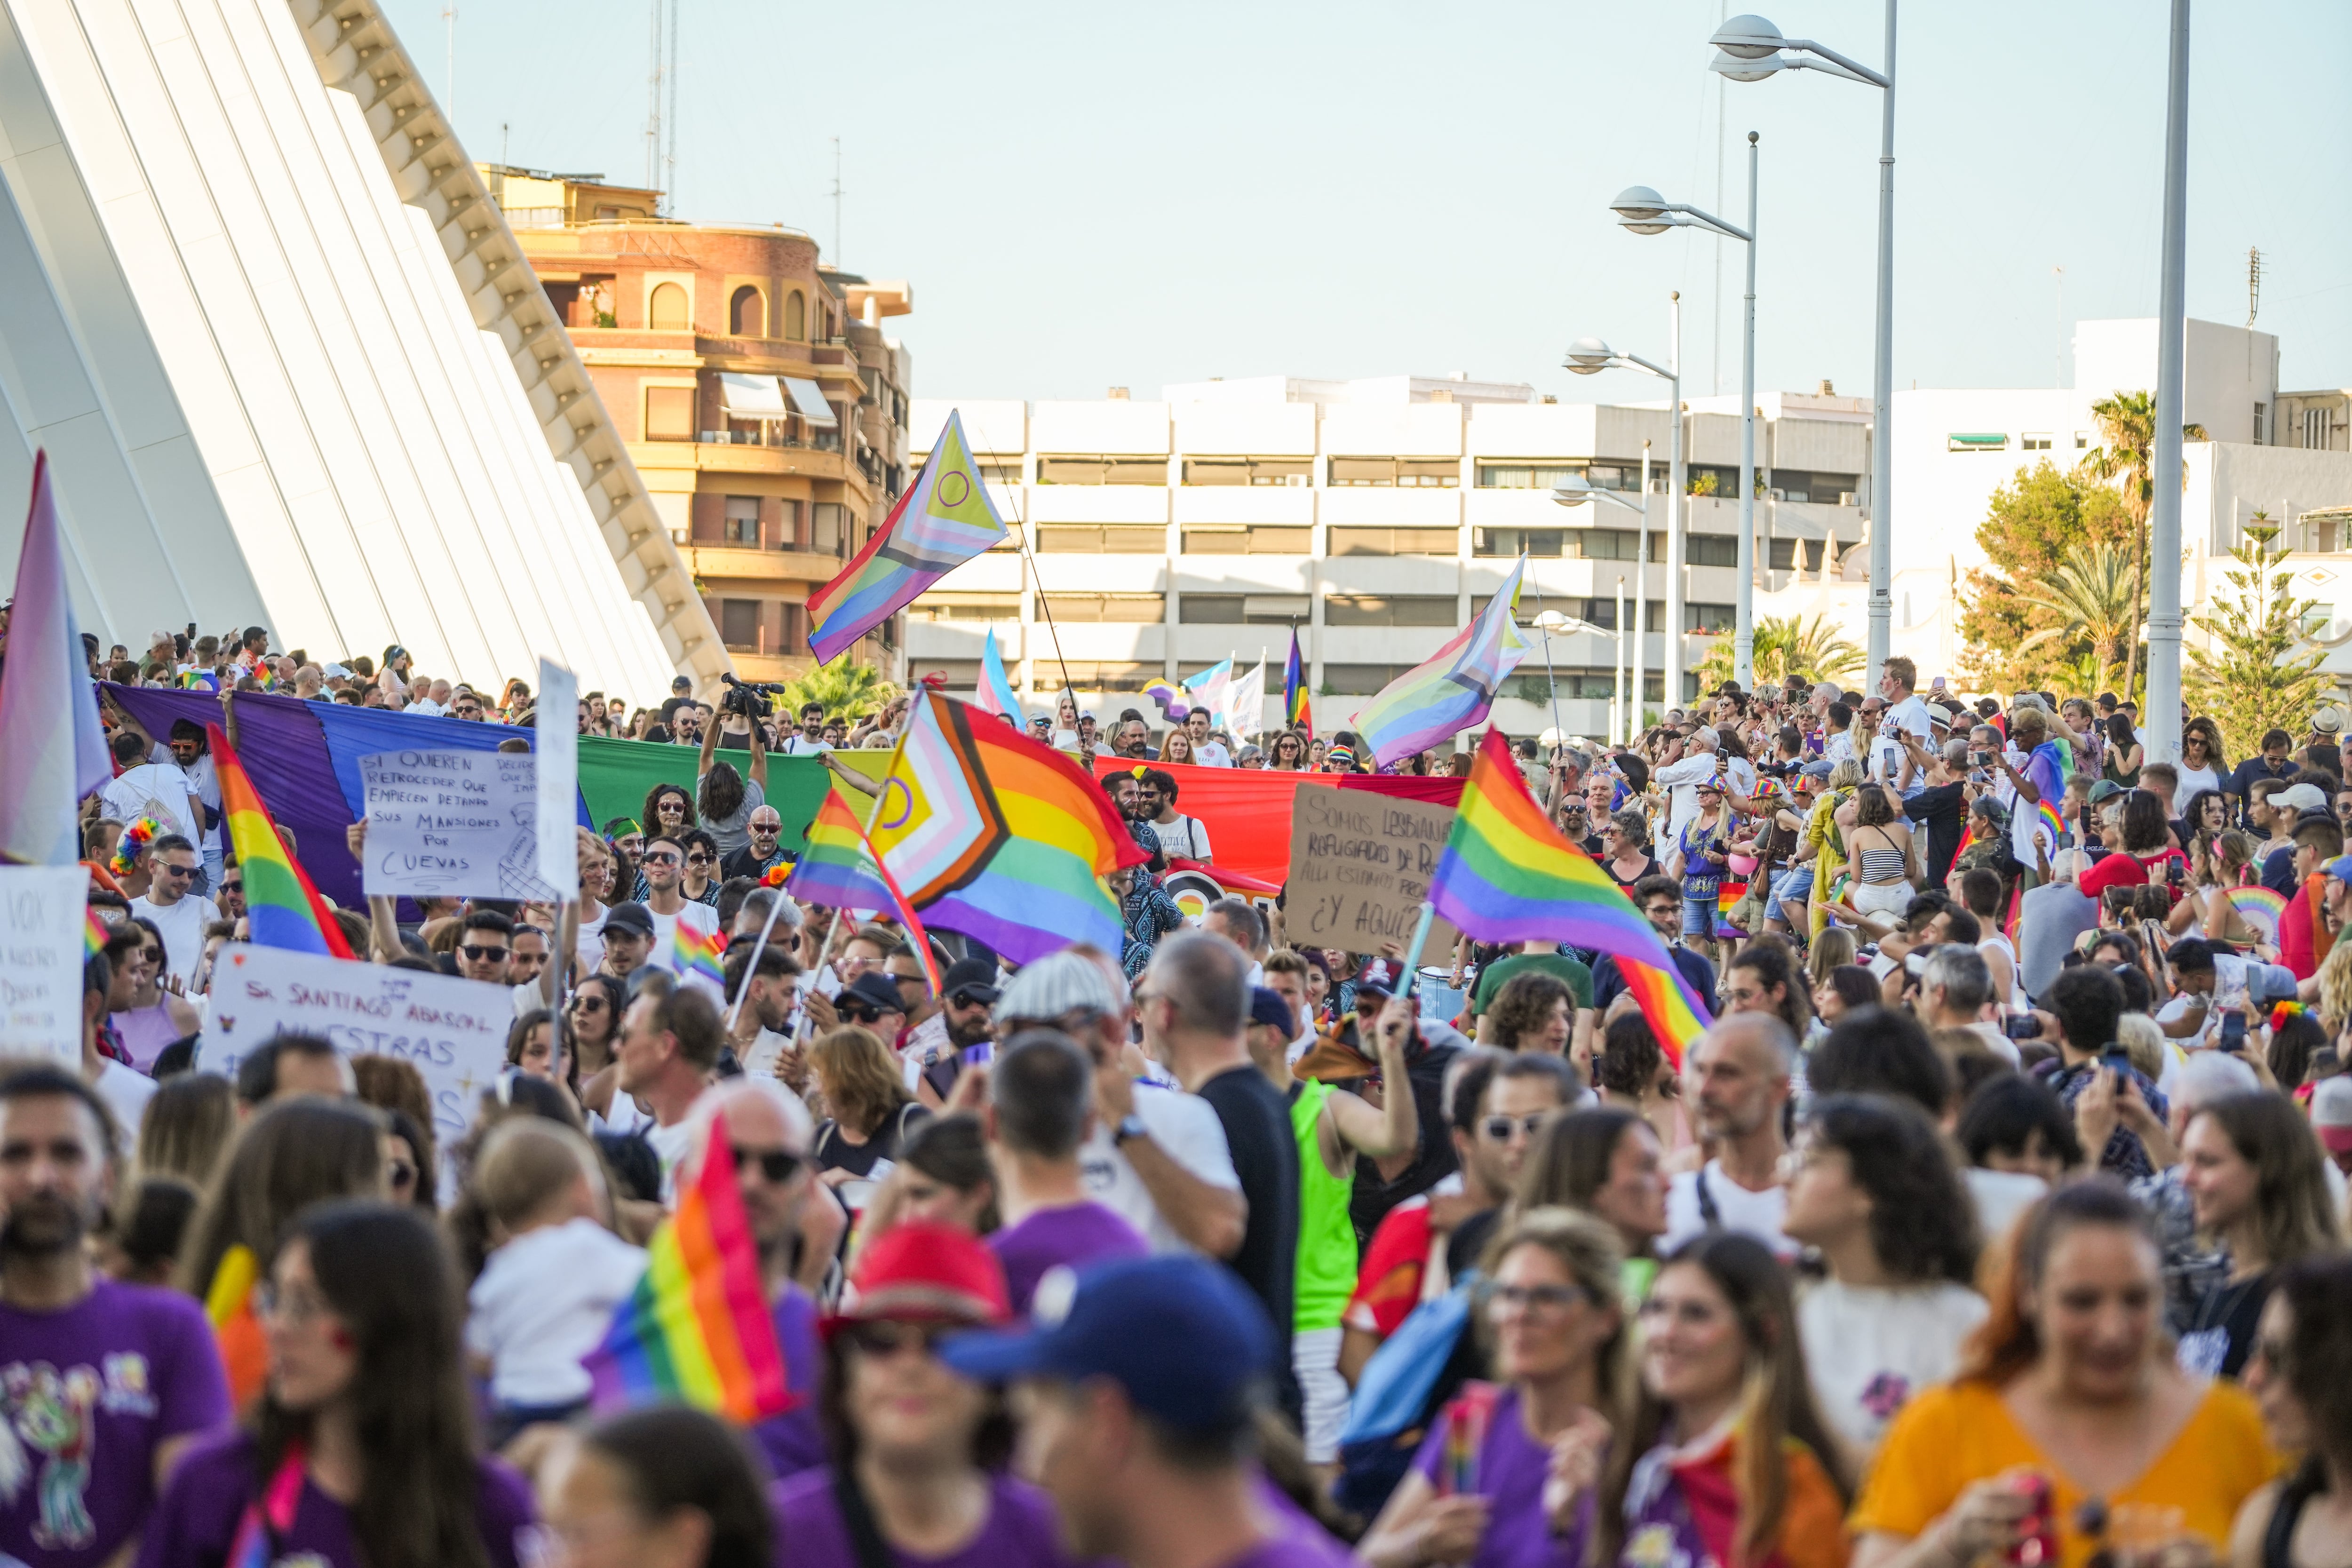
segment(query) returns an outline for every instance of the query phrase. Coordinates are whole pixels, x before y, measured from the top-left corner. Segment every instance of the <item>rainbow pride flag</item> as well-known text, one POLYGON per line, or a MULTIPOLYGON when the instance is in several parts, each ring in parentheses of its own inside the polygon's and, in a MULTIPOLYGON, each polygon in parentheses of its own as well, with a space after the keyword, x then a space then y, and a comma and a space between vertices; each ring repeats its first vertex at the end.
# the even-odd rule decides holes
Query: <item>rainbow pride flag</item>
POLYGON ((287 847, 220 725, 211 723, 206 730, 232 848, 245 876, 247 919, 252 944, 350 959, 354 957, 331 910, 287 847))
POLYGON ((1089 773, 1066 757, 992 720, 973 724, 969 706, 928 689, 917 696, 866 838, 877 868, 903 895, 903 905, 933 925, 971 935, 1016 963, 1027 963, 1082 941, 1118 952, 1123 931, 1120 909, 1103 879, 1118 867, 1140 864, 1146 858, 1089 773))
POLYGON ((1704 1002, 1693 993, 1647 919, 1590 858, 1566 841, 1531 796, 1501 734, 1490 731, 1481 744, 1428 895, 1436 912, 1480 942, 1562 941, 1611 953, 1667 1057, 1678 1065, 1684 1050, 1713 1020, 1704 1002))
POLYGON ((717 929, 706 933, 696 931, 681 918, 674 927, 672 970, 680 976, 703 978, 717 985, 723 985, 723 958, 728 939, 717 929))
POLYGON ((112 930, 98 913, 96 908, 85 905, 85 945, 86 958, 98 955, 112 933, 112 930))
POLYGON ((836 577, 808 595, 810 649, 820 664, 828 663, 952 570, 1010 537, 980 479, 956 412, 951 411, 919 474, 878 530, 836 577))
POLYGON ((593 1377, 593 1404, 600 1414, 656 1401, 678 1401, 746 1424, 789 1410, 794 1401, 787 1384, 782 1351, 761 1285, 756 1246, 741 1205, 723 1113, 714 1118, 698 1177, 679 1192, 677 1208, 649 1242, 647 1268, 630 1298, 617 1310, 604 1342, 583 1362, 593 1377))
POLYGON ((1296 626, 1292 627, 1291 643, 1284 674, 1284 719, 1286 725, 1312 736, 1311 709, 1303 661, 1296 626))
POLYGON ((1371 698, 1357 717, 1357 724, 1378 763, 1384 765, 1445 742, 1486 717, 1504 680, 1519 664, 1528 650, 1512 615, 1527 561, 1523 554, 1508 577, 1474 622, 1444 645, 1433 658, 1405 673, 1371 698))
POLYGON ((790 896, 809 903, 873 911, 890 908, 893 900, 875 871, 865 842, 864 826, 836 785, 828 790, 806 832, 806 845, 785 886, 790 896))

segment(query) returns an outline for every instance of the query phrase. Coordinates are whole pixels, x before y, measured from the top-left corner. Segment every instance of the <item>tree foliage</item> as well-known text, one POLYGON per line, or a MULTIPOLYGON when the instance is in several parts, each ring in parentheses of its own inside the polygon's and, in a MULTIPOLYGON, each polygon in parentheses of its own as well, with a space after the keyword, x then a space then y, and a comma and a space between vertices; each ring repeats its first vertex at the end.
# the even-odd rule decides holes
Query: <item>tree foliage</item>
POLYGON ((2263 512, 2256 512, 2230 557, 2233 564, 2222 574, 2226 587, 2212 598, 2212 614, 2191 617, 2191 625, 2212 639, 2210 648, 2189 648, 2183 687, 2194 710, 2212 716, 2223 731, 2226 751, 2231 755, 2252 752, 2265 731, 2277 727, 2299 733, 2331 681, 2320 669, 2325 654, 2305 649, 2302 621, 2314 601, 2294 598, 2286 552, 2274 546, 2280 529, 2263 512))
MULTIPOLYGON (((2092 404, 2090 413, 2101 434, 2102 446, 2087 453, 2077 468, 2083 475, 2115 486, 2135 529, 2136 563, 2133 619, 2137 623, 2146 590, 2149 544, 2149 523, 2154 503, 2153 455, 2157 426, 2154 395, 2147 390, 2115 394, 2092 404)), ((2126 646, 2122 689, 2128 694, 2138 665, 2137 642, 2126 646)), ((2205 428, 2192 422, 2182 426, 2185 440, 2206 440, 2205 428)))
POLYGON ((2093 652, 2088 636, 2035 637, 2059 629, 2065 612, 2028 596, 2032 585, 2051 584, 2070 554, 2080 548, 2131 546, 2135 527, 2117 490, 2088 475, 2060 470, 2046 458, 1994 492, 1975 537, 1989 559, 1987 567, 1971 570, 1962 586, 1959 624, 1962 675, 1982 689, 2032 689, 2071 679, 2093 652))
POLYGON ((2018 645, 2021 655, 2052 644, 2070 647, 2087 646, 2086 660, 2080 667, 2089 689, 2103 689, 2122 673, 2129 649, 2137 639, 2140 628, 2136 600, 2136 562, 2129 547, 2104 542, 2074 545, 2048 576, 2027 583, 2019 595, 2020 601, 2044 624, 2018 645))
POLYGON ((898 693, 898 689, 871 665, 854 663, 845 658, 838 658, 785 684, 776 701, 779 714, 796 717, 799 708, 809 702, 822 703, 829 717, 854 718, 876 711, 898 693))
MULTIPOLYGON (((1807 681, 1836 679, 1860 672, 1866 662, 1864 649, 1838 635, 1822 616, 1810 617, 1763 617, 1755 625, 1754 677, 1758 684, 1781 682, 1791 675, 1807 681)), ((1699 665, 1696 672, 1703 690, 1733 678, 1735 638, 1727 633, 1717 637, 1699 665)))

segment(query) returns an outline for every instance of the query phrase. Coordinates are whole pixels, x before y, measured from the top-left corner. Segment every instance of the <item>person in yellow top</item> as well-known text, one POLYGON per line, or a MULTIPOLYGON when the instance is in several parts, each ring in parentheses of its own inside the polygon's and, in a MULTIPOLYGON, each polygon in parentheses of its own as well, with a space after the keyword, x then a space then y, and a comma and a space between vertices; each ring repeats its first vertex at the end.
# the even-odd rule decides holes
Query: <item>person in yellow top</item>
POLYGON ((1800 863, 1810 860, 1815 874, 1810 897, 1800 902, 1782 895, 1783 905, 1799 902, 1798 909, 1790 912, 1790 924, 1802 918, 1806 923, 1808 940, 1819 936, 1826 925, 1834 886, 1845 867, 1844 841, 1834 817, 1863 781, 1863 770, 1859 761, 1847 756, 1832 768, 1819 799, 1814 804, 1803 831, 1797 858, 1800 863))
POLYGON ((2063 1187, 2039 1203, 2011 1232, 1988 1285, 1991 1313, 1970 1339, 1958 1376, 1917 1396, 1895 1418, 1848 1522, 1856 1542, 1853 1568, 1963 1568, 1981 1562, 2042 1563, 2054 1543, 2054 1568, 2086 1568, 2095 1552, 2119 1547, 2167 1548, 2167 1563, 2213 1563, 2224 1552, 2237 1509, 2281 1468, 2252 1398, 2234 1384, 2200 1382, 2179 1371, 2164 1323, 2160 1253, 2143 1209, 2113 1180, 2095 1178, 2063 1187))

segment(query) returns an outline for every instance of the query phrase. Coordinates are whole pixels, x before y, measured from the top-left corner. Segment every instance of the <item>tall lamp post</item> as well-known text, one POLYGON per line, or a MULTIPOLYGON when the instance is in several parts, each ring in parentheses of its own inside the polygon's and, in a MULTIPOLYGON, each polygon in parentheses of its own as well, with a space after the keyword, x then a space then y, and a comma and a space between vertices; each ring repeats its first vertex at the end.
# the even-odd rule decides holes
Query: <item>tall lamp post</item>
MULTIPOLYGON (((1642 529, 1637 537, 1635 613, 1637 618, 1633 657, 1633 699, 1630 709, 1636 721, 1622 738, 1628 743, 1640 726, 1642 668, 1639 620, 1644 588, 1640 574, 1643 556, 1646 555, 1647 497, 1644 489, 1643 504, 1638 506, 1612 490, 1592 486, 1585 476, 1572 475, 1551 491, 1554 503, 1571 508, 1591 500, 1607 503, 1635 512, 1642 520, 1642 529)), ((1615 632, 1621 656, 1624 647, 1624 628, 1621 613, 1615 632)), ((1601 630, 1587 623, 1578 622, 1580 629, 1601 630)), ((1612 732, 1611 743, 1619 743, 1620 736, 1612 732)), ((1580 343, 1591 343, 1595 340, 1580 340, 1580 343)), ((1617 728, 1612 715, 1612 731, 1617 728)), ((1571 357, 1579 351, 1572 347, 1571 357)))
POLYGON ((1748 134, 1749 162, 1748 228, 1743 229, 1686 204, 1669 203, 1648 186, 1629 187, 1611 204, 1622 226, 1640 235, 1654 235, 1674 227, 1694 227, 1741 241, 1747 245, 1742 361, 1741 435, 1734 678, 1744 689, 1753 684, 1754 614, 1753 593, 1754 563, 1755 325, 1756 233, 1758 196, 1758 132, 1748 134))
POLYGON ((2160 250, 2158 364, 2151 470, 2152 485, 2147 673, 2143 732, 2148 736, 2147 758, 2178 764, 2182 729, 2180 662, 2182 628, 2180 553, 2185 337, 2186 127, 2188 106, 2190 0, 2171 0, 2168 102, 2160 250))
POLYGON ((1785 69, 1813 69, 1883 89, 1882 148, 1880 157, 1872 471, 1869 491, 1870 574, 1865 690, 1875 690, 1881 668, 1891 648, 1891 468, 1893 192, 1896 0, 1885 0, 1885 72, 1874 71, 1812 40, 1785 38, 1770 21, 1750 14, 1726 20, 1710 40, 1719 50, 1710 68, 1729 79, 1754 82, 1785 69))
MULTIPOLYGON (((1683 664, 1682 623, 1685 616, 1686 532, 1685 522, 1686 485, 1683 435, 1684 416, 1679 377, 1679 291, 1670 294, 1670 342, 1666 366, 1661 367, 1635 355, 1619 353, 1601 339, 1582 338, 1570 344, 1563 364, 1572 373, 1588 375, 1611 368, 1633 369, 1669 382, 1671 418, 1667 560, 1664 613, 1664 700, 1668 708, 1682 702, 1683 664)), ((1639 693, 1643 671, 1644 595, 1637 595, 1634 620, 1633 686, 1639 693)), ((1639 551, 1636 577, 1646 587, 1647 548, 1645 539, 1639 551)), ((1647 481, 1645 473, 1643 517, 1646 530, 1647 481)), ((1640 712, 1640 698, 1636 696, 1633 711, 1640 712)))

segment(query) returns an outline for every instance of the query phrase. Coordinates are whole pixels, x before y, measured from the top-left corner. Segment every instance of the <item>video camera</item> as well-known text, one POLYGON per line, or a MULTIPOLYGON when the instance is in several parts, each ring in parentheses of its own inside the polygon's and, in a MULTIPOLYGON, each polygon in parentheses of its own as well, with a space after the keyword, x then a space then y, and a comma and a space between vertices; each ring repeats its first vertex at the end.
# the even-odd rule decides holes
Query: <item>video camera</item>
POLYGON ((729 689, 721 694, 719 706, 720 713, 737 713, 754 720, 768 718, 772 711, 774 699, 785 689, 781 683, 743 682, 731 672, 722 673, 721 679, 729 689))

